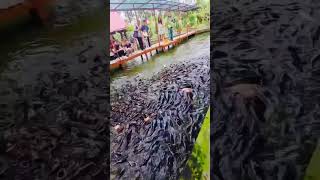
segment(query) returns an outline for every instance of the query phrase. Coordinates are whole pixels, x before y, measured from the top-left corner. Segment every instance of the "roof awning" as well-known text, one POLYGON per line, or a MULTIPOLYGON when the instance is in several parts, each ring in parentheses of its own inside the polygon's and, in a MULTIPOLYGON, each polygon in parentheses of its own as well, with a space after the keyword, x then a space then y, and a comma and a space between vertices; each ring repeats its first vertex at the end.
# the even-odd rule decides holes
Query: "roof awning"
POLYGON ((182 11, 184 12, 193 10, 197 8, 195 0, 110 0, 110 11, 121 11, 142 10, 153 10, 172 11, 182 11))
POLYGON ((124 30, 126 28, 126 24, 124 20, 120 15, 118 12, 110 12, 110 33, 124 30))

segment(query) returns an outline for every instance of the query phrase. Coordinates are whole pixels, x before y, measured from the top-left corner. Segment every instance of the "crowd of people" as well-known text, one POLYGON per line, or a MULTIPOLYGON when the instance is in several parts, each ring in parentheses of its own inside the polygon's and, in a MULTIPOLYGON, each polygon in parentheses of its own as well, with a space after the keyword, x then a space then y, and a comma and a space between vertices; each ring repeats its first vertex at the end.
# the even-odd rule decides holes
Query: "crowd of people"
POLYGON ((116 60, 114 59, 125 57, 134 52, 134 48, 133 43, 128 40, 125 38, 120 42, 116 40, 112 37, 110 39, 110 56, 111 60, 116 60))
MULTIPOLYGON (((110 38, 110 56, 111 60, 114 60, 118 58, 122 59, 121 58, 129 56, 132 53, 137 50, 143 50, 148 47, 151 47, 151 43, 150 39, 151 35, 151 32, 148 19, 144 19, 143 21, 137 20, 132 37, 128 40, 126 37, 122 37, 120 41, 116 40, 112 35, 110 38)), ((174 36, 173 31, 174 28, 176 28, 178 33, 179 29, 179 25, 174 18, 169 17, 169 19, 166 25, 168 29, 168 38, 172 41, 174 36)), ((163 21, 163 20, 159 15, 157 25, 158 29, 158 33, 160 41, 164 41, 165 39, 165 27, 163 21)))
POLYGON ((150 35, 150 29, 148 25, 148 19, 144 19, 142 26, 140 20, 138 20, 134 30, 133 36, 130 38, 130 42, 126 37, 121 39, 121 43, 117 40, 112 36, 111 35, 110 42, 110 54, 111 60, 116 60, 114 59, 125 57, 129 55, 138 49, 143 50, 146 48, 151 46, 150 35))

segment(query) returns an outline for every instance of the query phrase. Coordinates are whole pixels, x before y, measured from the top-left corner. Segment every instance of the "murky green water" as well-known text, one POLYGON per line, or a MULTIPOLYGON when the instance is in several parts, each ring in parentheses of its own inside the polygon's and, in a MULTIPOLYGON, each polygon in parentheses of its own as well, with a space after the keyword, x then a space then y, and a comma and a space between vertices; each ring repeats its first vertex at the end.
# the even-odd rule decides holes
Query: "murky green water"
POLYGON ((197 60, 200 56, 209 55, 210 53, 210 33, 204 33, 195 36, 186 41, 172 49, 171 48, 168 52, 160 53, 151 57, 151 59, 142 61, 140 57, 133 61, 128 64, 123 70, 117 70, 112 72, 111 76, 112 84, 111 83, 112 88, 116 88, 122 85, 125 81, 130 80, 130 78, 136 77, 137 75, 141 76, 145 78, 150 77, 160 71, 165 67, 169 66, 172 64, 181 62, 186 61, 190 61, 197 60))

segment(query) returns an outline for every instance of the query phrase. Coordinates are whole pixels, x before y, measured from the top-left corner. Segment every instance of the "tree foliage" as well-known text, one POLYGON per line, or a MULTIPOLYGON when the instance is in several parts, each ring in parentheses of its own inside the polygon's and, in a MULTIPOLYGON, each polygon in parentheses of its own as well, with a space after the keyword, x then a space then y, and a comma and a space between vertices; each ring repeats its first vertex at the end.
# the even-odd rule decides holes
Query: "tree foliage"
MULTIPOLYGON (((173 12, 161 12, 161 16, 163 20, 165 27, 170 19, 169 17, 172 16, 175 20, 176 24, 174 30, 178 32, 179 28, 183 29, 181 30, 186 29, 187 25, 196 28, 203 26, 209 27, 210 23, 210 0, 197 0, 196 2, 198 7, 199 7, 197 10, 185 13, 173 12)), ((138 16, 140 20, 148 19, 151 33, 151 39, 156 39, 156 27, 157 19, 154 18, 153 12, 149 11, 143 11, 131 12, 129 11, 125 13, 126 18, 129 23, 127 31, 127 34, 130 38, 132 35, 134 30, 134 26, 136 23, 136 16, 138 16)))

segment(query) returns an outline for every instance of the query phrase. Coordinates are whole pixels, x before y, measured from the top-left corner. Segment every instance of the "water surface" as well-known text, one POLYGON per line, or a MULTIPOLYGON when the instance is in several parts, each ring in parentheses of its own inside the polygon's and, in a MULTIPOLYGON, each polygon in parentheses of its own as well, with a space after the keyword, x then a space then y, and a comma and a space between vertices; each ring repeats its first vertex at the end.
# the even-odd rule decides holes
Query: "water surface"
POLYGON ((187 61, 191 61, 195 60, 199 57, 209 55, 210 51, 210 37, 209 33, 204 33, 195 36, 175 47, 167 52, 154 55, 151 59, 148 60, 144 59, 143 62, 139 56, 135 61, 131 62, 122 70, 116 70, 112 72, 111 77, 111 88, 115 88, 120 86, 127 81, 134 77, 139 76, 145 78, 149 78, 160 71, 164 68, 176 63, 187 61))

